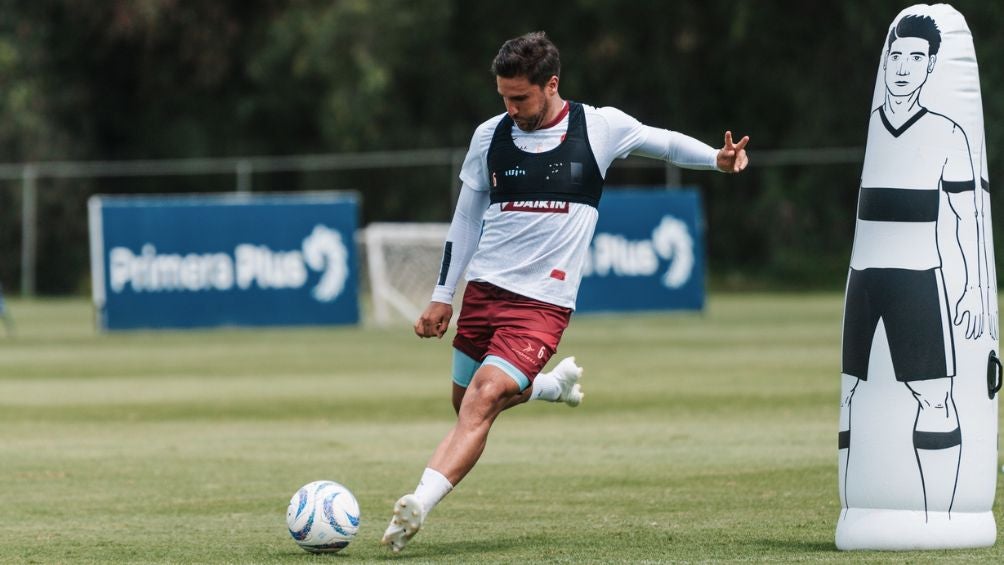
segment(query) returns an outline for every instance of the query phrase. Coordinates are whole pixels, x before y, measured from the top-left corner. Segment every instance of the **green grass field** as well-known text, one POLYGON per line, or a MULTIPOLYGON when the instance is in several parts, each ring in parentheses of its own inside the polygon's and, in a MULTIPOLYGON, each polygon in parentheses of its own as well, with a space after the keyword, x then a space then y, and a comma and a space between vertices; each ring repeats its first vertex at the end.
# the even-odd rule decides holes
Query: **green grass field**
MULTIPOLYGON (((0 563, 411 563, 931 562, 1004 562, 1004 544, 983 550, 896 553, 838 552, 832 542, 838 513, 836 451, 841 295, 712 295, 706 314, 575 317, 557 356, 574 355, 586 369, 582 383, 588 396, 578 409, 535 401, 504 414, 496 424, 479 466, 430 516, 421 534, 396 558, 378 544, 394 500, 414 487, 428 456, 451 424, 449 343, 415 339, 406 323, 395 329, 323 329, 95 334, 90 305, 82 300, 11 301, 19 334, 0 338, 0 563), (355 492, 363 511, 361 531, 349 548, 336 556, 312 556, 297 548, 286 531, 284 515, 289 498, 301 484, 318 479, 340 480, 355 492)), ((994 507, 1000 532, 1001 488, 994 507)))

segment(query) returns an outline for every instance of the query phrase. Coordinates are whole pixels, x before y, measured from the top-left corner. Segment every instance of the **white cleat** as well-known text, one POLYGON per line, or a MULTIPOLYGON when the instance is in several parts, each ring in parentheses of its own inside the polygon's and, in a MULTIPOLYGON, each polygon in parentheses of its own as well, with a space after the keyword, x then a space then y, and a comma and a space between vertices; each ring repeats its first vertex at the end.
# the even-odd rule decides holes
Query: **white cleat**
POLYGON ((576 365, 574 356, 562 359, 552 372, 558 381, 561 387, 561 392, 557 401, 564 401, 568 406, 575 407, 580 404, 584 396, 578 381, 583 372, 583 368, 576 365))
POLYGON ((420 530, 424 519, 424 511, 418 498, 413 494, 408 494, 403 496, 395 503, 394 514, 382 538, 380 543, 389 547, 394 553, 399 553, 416 533, 420 530))

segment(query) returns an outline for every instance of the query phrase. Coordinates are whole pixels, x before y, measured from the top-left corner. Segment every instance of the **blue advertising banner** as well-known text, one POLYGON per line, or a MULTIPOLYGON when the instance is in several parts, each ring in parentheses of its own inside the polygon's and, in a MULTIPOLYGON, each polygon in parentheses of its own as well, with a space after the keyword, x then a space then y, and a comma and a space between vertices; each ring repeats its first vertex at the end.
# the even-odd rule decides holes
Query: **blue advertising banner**
POLYGON ((99 329, 174 328, 340 324, 354 324, 359 321, 357 256, 354 242, 358 213, 358 199, 354 193, 305 193, 288 195, 94 196, 88 201, 93 293, 99 329))
POLYGON ((594 237, 589 250, 577 301, 577 312, 635 311, 648 310, 702 310, 705 302, 705 275, 704 224, 699 191, 692 189, 667 190, 613 189, 608 187, 604 192, 599 208, 599 217, 594 237))

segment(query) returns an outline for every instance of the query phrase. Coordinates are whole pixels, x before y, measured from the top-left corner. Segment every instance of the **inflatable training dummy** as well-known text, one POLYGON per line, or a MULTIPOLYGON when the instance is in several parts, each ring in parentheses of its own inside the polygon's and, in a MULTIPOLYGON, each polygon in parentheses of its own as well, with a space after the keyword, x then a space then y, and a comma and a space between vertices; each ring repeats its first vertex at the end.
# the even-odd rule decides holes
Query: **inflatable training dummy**
POLYGON ((896 17, 885 36, 871 110, 843 317, 841 407, 839 441, 839 492, 842 508, 836 530, 837 548, 902 550, 993 546, 997 532, 992 511, 997 475, 997 392, 1000 382, 998 313, 979 75, 971 34, 963 16, 946 4, 910 6, 896 17))

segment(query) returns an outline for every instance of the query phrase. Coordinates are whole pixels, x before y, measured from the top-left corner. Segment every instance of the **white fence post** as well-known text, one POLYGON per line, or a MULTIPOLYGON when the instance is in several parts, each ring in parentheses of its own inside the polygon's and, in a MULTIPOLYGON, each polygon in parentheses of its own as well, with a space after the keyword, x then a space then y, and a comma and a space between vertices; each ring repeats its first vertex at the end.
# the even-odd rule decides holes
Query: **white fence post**
POLYGON ((253 167, 251 162, 246 159, 240 159, 236 165, 236 178, 237 176, 236 191, 239 193, 245 194, 250 193, 252 184, 252 173, 253 167))
POLYGON ((21 265, 21 296, 30 297, 35 294, 35 274, 37 243, 37 184, 38 172, 36 167, 30 163, 23 167, 22 176, 22 232, 21 265))

